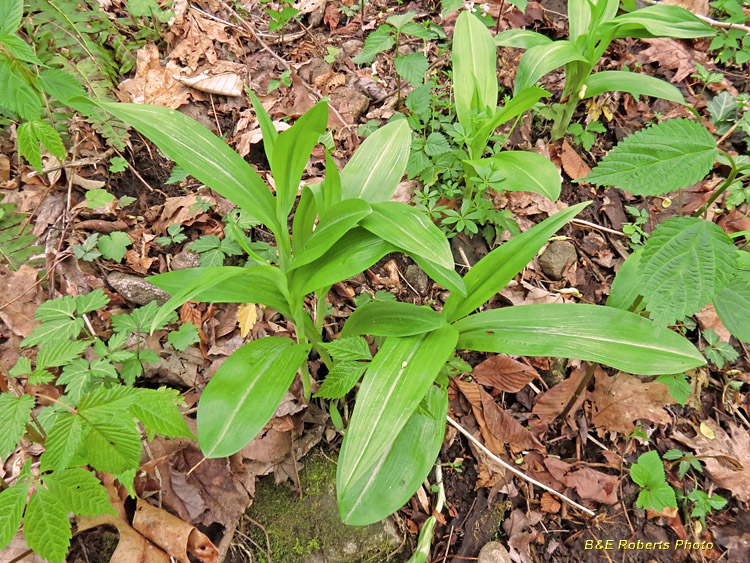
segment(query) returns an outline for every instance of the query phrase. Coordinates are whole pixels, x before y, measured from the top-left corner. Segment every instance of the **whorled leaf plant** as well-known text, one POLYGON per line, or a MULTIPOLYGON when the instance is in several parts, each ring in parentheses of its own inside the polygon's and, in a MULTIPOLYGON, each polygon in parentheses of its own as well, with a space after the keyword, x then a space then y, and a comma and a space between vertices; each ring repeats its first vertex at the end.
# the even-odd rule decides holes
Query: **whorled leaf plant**
POLYGON ((544 75, 559 67, 564 67, 566 79, 561 97, 562 107, 552 127, 552 140, 561 138, 567 130, 579 101, 610 91, 622 91, 637 95, 653 96, 684 104, 684 98, 676 87, 660 79, 636 72, 618 71, 604 71, 592 73, 599 60, 614 39, 627 37, 640 38, 666 37, 684 39, 711 36, 716 33, 711 27, 687 10, 678 6, 657 4, 617 16, 620 0, 568 0, 569 39, 554 41, 544 35, 528 30, 508 30, 495 35, 496 45, 515 47, 526 49, 516 73, 515 92, 519 93, 532 86, 544 75))

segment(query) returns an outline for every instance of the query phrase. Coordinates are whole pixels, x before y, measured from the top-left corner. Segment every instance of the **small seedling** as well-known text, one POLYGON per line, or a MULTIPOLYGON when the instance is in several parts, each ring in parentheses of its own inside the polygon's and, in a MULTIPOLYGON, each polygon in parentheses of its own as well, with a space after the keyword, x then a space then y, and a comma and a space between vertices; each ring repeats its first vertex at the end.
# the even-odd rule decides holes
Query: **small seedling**
POLYGON ((569 126, 568 131, 574 137, 575 143, 583 147, 588 152, 593 146, 596 140, 595 133, 602 133, 606 132, 605 126, 598 121, 593 121, 588 123, 585 128, 580 123, 574 123, 569 126))
POLYGON ((705 329, 702 333, 707 345, 704 351, 706 358, 719 369, 723 369, 725 362, 732 363, 738 359, 739 353, 727 342, 721 340, 716 332, 711 329, 705 329))
POLYGON ((702 472, 704 469, 696 457, 686 454, 678 449, 670 449, 663 455, 663 459, 673 462, 673 463, 669 465, 673 465, 679 461, 678 473, 681 481, 686 474, 688 470, 692 469, 698 472, 702 472))
POLYGON ((691 518, 699 518, 705 529, 706 520, 706 516, 716 510, 720 510, 725 507, 728 500, 718 495, 710 496, 705 492, 696 488, 689 492, 686 498, 693 503, 693 509, 691 513, 691 518))
POLYGON ((675 493, 671 486, 667 483, 663 463, 657 451, 650 451, 639 456, 637 463, 632 465, 630 469, 630 475, 634 482, 640 486, 641 490, 636 501, 636 506, 645 509, 650 508, 658 512, 667 507, 677 507, 675 493))
POLYGON ((643 230, 642 226, 649 222, 649 213, 646 208, 640 209, 634 206, 626 205, 625 208, 629 215, 634 219, 632 223, 625 223, 622 227, 623 232, 629 237, 629 243, 632 249, 636 249, 646 241, 649 235, 643 230))
POLYGON ((179 244, 186 240, 187 236, 183 232, 183 228, 181 224, 176 223, 168 226, 166 230, 166 236, 162 236, 155 239, 155 242, 161 246, 164 247, 174 244, 179 244))
POLYGON ((118 156, 114 157, 110 160, 109 167, 109 171, 113 173, 117 173, 125 171, 128 167, 127 161, 123 158, 118 156))
POLYGON ((114 201, 115 197, 104 189, 95 189, 86 191, 86 208, 93 209, 103 207, 114 201))
POLYGON ((279 79, 274 79, 270 80, 268 85, 267 94, 269 94, 279 88, 283 85, 288 87, 291 86, 291 70, 285 70, 279 75, 279 79))

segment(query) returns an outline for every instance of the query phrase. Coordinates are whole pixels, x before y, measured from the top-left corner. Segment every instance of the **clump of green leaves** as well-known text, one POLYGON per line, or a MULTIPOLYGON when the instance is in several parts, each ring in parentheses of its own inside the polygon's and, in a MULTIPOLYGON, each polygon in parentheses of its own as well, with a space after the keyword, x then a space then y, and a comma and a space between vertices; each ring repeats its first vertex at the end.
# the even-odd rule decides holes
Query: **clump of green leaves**
POLYGON ((726 362, 731 363, 735 362, 739 357, 739 353, 727 342, 721 340, 716 332, 711 329, 705 329, 702 333, 706 343, 706 347, 703 352, 707 359, 719 369, 723 368, 726 362))
POLYGON ((602 133, 606 132, 605 126, 598 121, 591 121, 584 126, 579 123, 572 123, 568 128, 568 133, 573 135, 576 144, 580 145, 588 152, 593 146, 596 140, 595 133, 602 133))
POLYGON ((727 503, 727 499, 718 495, 713 495, 709 496, 706 492, 696 488, 694 488, 685 498, 693 504, 693 509, 690 515, 693 518, 699 518, 704 527, 706 523, 706 516, 714 511, 718 511, 725 507, 727 503))
POLYGON ((677 507, 676 496, 673 488, 667 483, 663 463, 657 451, 650 451, 640 455, 636 463, 631 466, 630 475, 633 481, 642 488, 635 503, 637 507, 646 509, 650 508, 656 511, 660 511, 668 507, 677 507))
MULTIPOLYGON (((750 36, 740 29, 720 29, 710 45, 708 50, 717 52, 716 61, 723 63, 733 63, 741 67, 750 61, 750 36)), ((745 12, 743 2, 736 0, 715 0, 709 3, 715 12, 715 16, 722 21, 733 23, 746 24, 750 19, 745 12)))
POLYGON ((703 473, 703 468, 698 459, 693 456, 688 455, 684 452, 678 449, 671 449, 663 454, 663 459, 673 462, 671 465, 673 465, 679 461, 678 472, 680 480, 682 480, 688 471, 692 469, 700 473, 703 473))
POLYGON ((635 249, 642 245, 647 240, 649 235, 643 230, 643 226, 647 224, 649 220, 649 213, 647 208, 640 209, 634 206, 626 205, 625 210, 633 219, 632 223, 625 223, 622 227, 623 232, 628 236, 631 248, 635 249))
POLYGON ((116 231, 112 233, 103 235, 97 233, 93 233, 82 243, 73 246, 73 253, 76 258, 89 262, 101 257, 120 263, 124 257, 128 247, 132 245, 132 241, 127 233, 120 231, 116 231))
POLYGON ((157 237, 154 242, 164 247, 179 244, 185 241, 188 237, 183 232, 183 227, 179 223, 169 224, 166 230, 166 236, 157 237))
MULTIPOLYGON (((277 31, 281 31, 279 40, 283 43, 284 30, 289 23, 291 21, 299 15, 300 11, 293 7, 293 0, 278 0, 278 8, 266 8, 265 11, 270 18, 269 25, 269 31, 273 32, 277 31)), ((264 2, 268 2, 271 0, 261 0, 264 2)))

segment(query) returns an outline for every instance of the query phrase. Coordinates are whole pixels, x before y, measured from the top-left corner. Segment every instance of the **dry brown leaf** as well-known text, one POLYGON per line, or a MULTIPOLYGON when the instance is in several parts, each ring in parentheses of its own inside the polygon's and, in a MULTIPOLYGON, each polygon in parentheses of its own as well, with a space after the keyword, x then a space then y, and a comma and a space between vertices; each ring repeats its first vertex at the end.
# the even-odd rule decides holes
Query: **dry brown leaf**
POLYGON ((496 403, 492 397, 480 387, 479 392, 484 416, 488 430, 501 442, 507 444, 515 451, 534 449, 544 452, 547 452, 545 448, 534 436, 530 431, 522 426, 519 422, 496 403))
POLYGON ((473 414, 478 424, 484 445, 493 453, 497 455, 505 454, 505 443, 499 440, 487 427, 487 423, 484 417, 481 397, 480 388, 476 383, 463 381, 455 379, 453 381, 471 405, 473 414))
MULTIPOLYGON (((186 196, 166 198, 162 212, 160 217, 153 227, 154 234, 164 234, 168 226, 175 223, 185 226, 190 226, 202 217, 203 213, 196 213, 194 206, 197 204, 197 193, 186 196)), ((214 206, 217 204, 216 199, 203 193, 201 197, 204 201, 214 206)))
POLYGON ((611 377, 602 371, 595 374, 595 388, 591 395, 595 411, 592 421, 595 426, 609 431, 613 431, 628 435, 635 430, 635 422, 640 419, 646 419, 658 424, 665 424, 671 422, 671 417, 664 408, 664 404, 671 404, 675 402, 666 385, 656 382, 647 383, 636 377, 620 372, 611 377))
POLYGON ((727 422, 729 434, 713 420, 709 419, 704 422, 714 433, 716 439, 710 439, 698 433, 692 438, 675 430, 673 438, 693 449, 698 456, 719 456, 702 458, 701 461, 705 463, 706 472, 711 479, 719 486, 730 490, 739 501, 750 502, 750 433, 744 428, 730 421, 727 422), (727 462, 724 458, 731 458, 739 462, 739 466, 727 462), (737 470, 740 465, 743 469, 737 470))
POLYGON ((0 183, 7 182, 10 178, 10 159, 4 154, 0 154, 0 183))
POLYGON ((539 376, 535 369, 509 357, 504 354, 498 354, 482 362, 473 368, 473 373, 474 379, 482 385, 492 387, 500 391, 509 392, 517 392, 524 388, 528 383, 539 376))
POLYGON ((79 532, 103 525, 113 526, 118 530, 119 540, 116 548, 110 559, 110 563, 170 563, 170 558, 168 554, 151 543, 146 538, 133 528, 124 520, 113 515, 106 514, 94 517, 78 517, 77 522, 77 528, 79 532))
POLYGON ((546 458, 543 462, 553 477, 568 486, 574 488, 580 497, 585 500, 591 500, 605 504, 612 504, 617 502, 617 491, 619 480, 617 476, 605 474, 587 467, 574 468, 574 466, 556 458, 546 458))
POLYGON ((647 49, 642 51, 635 56, 644 63, 657 63, 664 68, 677 71, 670 81, 673 83, 682 81, 691 74, 695 72, 695 61, 707 66, 709 61, 707 55, 691 48, 676 39, 666 38, 641 39, 651 46, 647 49))
MULTIPOLYGON (((573 371, 569 377, 557 385, 537 397, 532 412, 539 417, 539 424, 533 426, 541 426, 546 427, 559 416, 578 387, 582 378, 586 375, 586 368, 580 367, 573 371)), ((575 421, 574 415, 581 406, 587 395, 587 391, 583 390, 571 408, 567 417, 567 422, 572 428, 577 429, 577 425, 575 421)), ((596 370, 602 370, 597 366, 596 370)))
POLYGON ((191 93, 191 89, 172 78, 181 71, 174 61, 169 61, 164 68, 160 65, 158 48, 153 44, 148 44, 137 51, 137 68, 135 77, 121 82, 118 88, 125 100, 134 103, 159 105, 174 109, 188 103, 191 93))
POLYGON ((247 336, 255 325, 257 321, 257 306, 253 303, 242 303, 238 309, 238 324, 240 329, 240 333, 243 339, 247 337, 247 336))
POLYGON ((33 318, 37 305, 37 289, 35 285, 37 278, 36 270, 26 264, 22 264, 18 271, 12 272, 4 267, 0 267, 0 317, 14 334, 26 338, 33 330, 36 324, 33 318))
POLYGON ((720 339, 726 342, 730 342, 731 335, 719 318, 717 312, 712 304, 708 304, 704 309, 695 315, 696 318, 702 330, 711 329, 718 335, 720 339))
POLYGON ((324 24, 328 26, 330 31, 334 31, 338 26, 340 18, 340 10, 332 2, 326 6, 323 21, 324 24))
POLYGON ((554 514, 558 513, 561 508, 561 503, 556 500, 550 493, 544 492, 540 500, 540 507, 542 511, 547 513, 554 514))
POLYGON ((241 77, 237 74, 232 72, 216 74, 210 74, 205 71, 198 75, 190 78, 175 75, 173 78, 179 82, 202 92, 232 97, 238 97, 242 95, 243 91, 243 85, 241 77))
POLYGON ((566 140, 564 140, 562 146, 561 160, 563 169, 565 172, 571 179, 576 180, 583 178, 588 175, 591 171, 590 167, 586 164, 577 152, 570 145, 566 140))
POLYGON ((709 5, 708 0, 661 0, 662 4, 679 6, 697 15, 707 16, 709 11, 709 5))

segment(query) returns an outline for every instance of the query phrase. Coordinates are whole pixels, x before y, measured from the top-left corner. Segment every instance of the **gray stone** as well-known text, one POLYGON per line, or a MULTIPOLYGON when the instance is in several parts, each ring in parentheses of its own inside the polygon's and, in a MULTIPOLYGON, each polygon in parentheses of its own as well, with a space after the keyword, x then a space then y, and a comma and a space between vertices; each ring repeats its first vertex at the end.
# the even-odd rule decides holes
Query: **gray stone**
POLYGON ((330 64, 319 58, 313 58, 308 62, 301 66, 298 71, 299 74, 302 78, 310 83, 314 83, 316 78, 331 72, 332 68, 330 64))
POLYGON ((171 268, 174 270, 178 270, 197 267, 199 266, 199 254, 189 249, 186 249, 173 256, 171 263, 171 268))
POLYGON ((426 295, 430 287, 430 280, 426 273, 416 264, 407 265, 405 276, 407 282, 422 295, 426 295))
POLYGON ((107 281, 112 288, 126 300, 137 305, 146 305, 152 301, 156 300, 159 305, 163 305, 171 296, 169 293, 159 288, 142 278, 120 272, 113 272, 107 276, 107 281))
POLYGON ((499 542, 493 542, 486 543, 480 551, 478 558, 477 563, 511 563, 511 559, 508 550, 499 542))
POLYGON ((351 57, 359 53, 362 48, 364 44, 361 40, 352 39, 347 41, 342 44, 343 53, 347 56, 351 57))
POLYGON ((555 241, 550 244, 542 255, 538 259, 539 265, 546 276, 553 280, 560 280, 566 268, 577 260, 577 253, 574 245, 568 241, 555 241))

